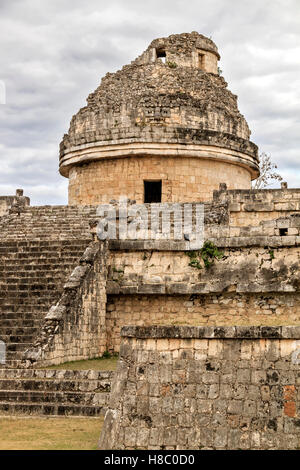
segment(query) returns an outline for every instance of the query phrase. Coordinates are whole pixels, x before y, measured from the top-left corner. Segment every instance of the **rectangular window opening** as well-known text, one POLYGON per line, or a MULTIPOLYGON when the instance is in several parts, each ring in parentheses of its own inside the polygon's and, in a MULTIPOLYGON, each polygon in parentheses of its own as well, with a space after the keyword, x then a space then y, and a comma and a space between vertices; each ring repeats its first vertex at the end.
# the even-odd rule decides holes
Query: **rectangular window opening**
POLYGON ((159 203, 161 202, 162 190, 162 181, 160 180, 158 181, 144 181, 144 203, 159 203))
POLYGON ((156 54, 158 59, 159 57, 163 62, 164 64, 166 61, 166 53, 164 49, 156 49, 156 54))
POLYGON ((201 53, 199 53, 198 56, 198 65, 201 70, 204 70, 205 66, 205 55, 201 53))
POLYGON ((286 236, 288 233, 288 229, 286 228, 280 228, 279 231, 280 236, 286 236))

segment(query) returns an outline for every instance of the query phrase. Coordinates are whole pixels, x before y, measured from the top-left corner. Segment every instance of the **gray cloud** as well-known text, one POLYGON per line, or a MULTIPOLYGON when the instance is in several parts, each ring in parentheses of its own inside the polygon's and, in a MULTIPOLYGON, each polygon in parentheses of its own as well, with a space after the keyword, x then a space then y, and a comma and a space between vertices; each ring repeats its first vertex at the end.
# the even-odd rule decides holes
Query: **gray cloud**
POLYGON ((12 194, 16 187, 23 187, 34 204, 55 204, 67 202, 67 181, 58 174, 58 148, 62 135, 67 131, 70 119, 85 103, 87 95, 96 88, 105 73, 115 71, 138 56, 154 38, 182 32, 198 31, 213 38, 222 56, 220 66, 231 91, 238 95, 240 110, 245 116, 252 131, 252 140, 259 145, 260 150, 270 153, 290 186, 300 186, 299 129, 300 101, 300 0, 243 0, 205 0, 154 0, 150 1, 92 0, 85 2, 74 0, 2 0, 0 4, 0 32, 1 56, 0 79, 5 82, 7 91, 7 105, 0 105, 0 194, 12 194))

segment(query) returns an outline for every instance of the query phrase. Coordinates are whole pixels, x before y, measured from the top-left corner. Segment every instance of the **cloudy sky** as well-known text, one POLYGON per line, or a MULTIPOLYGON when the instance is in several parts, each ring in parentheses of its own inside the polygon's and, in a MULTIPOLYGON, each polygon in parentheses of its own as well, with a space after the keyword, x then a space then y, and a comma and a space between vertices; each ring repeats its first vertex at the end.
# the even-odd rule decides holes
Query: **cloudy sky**
POLYGON ((176 33, 196 31, 214 39, 221 55, 220 67, 231 91, 238 95, 239 109, 245 116, 252 131, 252 139, 259 147, 260 151, 271 155, 281 174, 291 187, 300 187, 300 0, 91 0, 0 0, 0 103, 6 86, 6 104, 0 104, 0 195, 14 194, 17 187, 23 188, 33 204, 67 204, 67 180, 58 174, 58 149, 60 140, 68 128, 71 117, 85 104, 85 99, 98 85, 102 76, 108 71, 113 72, 132 60, 145 50, 152 39, 176 33))

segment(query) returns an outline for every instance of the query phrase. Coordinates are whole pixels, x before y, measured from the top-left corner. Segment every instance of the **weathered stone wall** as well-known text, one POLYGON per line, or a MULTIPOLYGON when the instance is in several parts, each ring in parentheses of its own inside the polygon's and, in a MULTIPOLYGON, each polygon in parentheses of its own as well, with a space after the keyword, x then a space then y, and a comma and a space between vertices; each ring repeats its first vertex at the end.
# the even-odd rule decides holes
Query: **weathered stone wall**
POLYGON ((142 65, 153 63, 159 61, 159 53, 163 51, 165 54, 165 62, 178 66, 191 67, 198 68, 207 72, 218 74, 217 62, 220 58, 217 47, 212 40, 196 32, 191 33, 175 34, 165 38, 160 38, 153 40, 145 52, 132 63, 142 65), (199 54, 204 56, 203 60, 199 61, 199 54))
POLYGON ((178 251, 111 251, 108 263, 108 293, 115 294, 121 293, 126 294, 176 294, 219 293, 230 290, 242 293, 251 292, 297 292, 299 288, 299 266, 300 250, 299 246, 293 246, 273 248, 252 246, 241 248, 237 247, 223 248, 221 253, 223 254, 222 258, 217 260, 209 267, 205 268, 202 261, 201 269, 190 266, 190 258, 188 252, 178 251))
POLYGON ((300 404, 299 385, 300 327, 202 327, 127 327, 123 329, 119 364, 112 384, 110 401, 99 443, 100 449, 150 449, 154 450, 168 449, 298 449, 300 442, 300 404))
POLYGON ((214 200, 220 202, 227 202, 230 213, 230 219, 229 224, 232 226, 246 226, 253 227, 261 225, 265 222, 299 213, 300 209, 300 188, 287 189, 284 182, 281 189, 273 189, 251 190, 252 191, 242 190, 216 191, 214 194, 214 200))
POLYGON ((299 293, 248 293, 225 292, 220 294, 166 295, 109 295, 107 301, 106 325, 107 329, 107 350, 114 353, 119 351, 121 338, 120 333, 123 326, 134 325, 144 326, 159 325, 223 326, 246 325, 299 325, 300 319, 300 298, 299 293))
POLYGON ((1 217, 6 213, 7 213, 9 208, 10 208, 14 201, 14 196, 0 196, 0 217, 1 217))
MULTIPOLYGON (((300 242, 300 215, 298 210, 290 211, 280 212, 281 217, 276 218, 277 212, 269 212, 265 220, 261 217, 258 225, 230 225, 230 219, 232 214, 231 210, 233 205, 228 197, 218 198, 203 203, 204 215, 204 239, 212 241, 219 248, 253 247, 257 246, 275 248, 294 246, 298 246, 300 242)), ((186 238, 178 241, 174 235, 174 224, 180 222, 182 228, 182 215, 184 211, 184 202, 175 206, 182 210, 178 212, 168 203, 161 204, 143 204, 143 210, 147 216, 143 216, 147 223, 148 231, 145 235, 145 229, 138 225, 136 237, 129 237, 122 239, 111 240, 110 247, 114 250, 123 250, 140 251, 145 250, 170 251, 191 250, 190 244, 186 242, 186 238), (167 236, 158 231, 158 236, 153 236, 151 221, 151 210, 155 206, 171 214, 170 220, 171 234, 167 236)), ((202 208, 201 203, 195 203, 191 206, 193 214, 193 224, 189 224, 189 230, 195 231, 196 209, 202 208)), ((253 198, 252 190, 244 192, 253 198)), ((162 216, 160 212, 159 217, 159 224, 162 225, 162 216)), ((201 228, 198 217, 197 232, 201 228)), ((259 193, 261 199, 264 193, 259 193)), ((118 220, 118 210, 116 218, 118 220)), ((137 214, 133 212, 134 217, 137 214)), ((230 195, 230 191, 226 192, 230 195)))
POLYGON ((198 269, 189 265, 190 259, 184 251, 111 251, 109 256, 107 290, 108 296, 107 313, 108 349, 118 352, 120 341, 119 332, 123 325, 179 324, 202 325, 278 325, 299 324, 300 301, 299 292, 299 261, 300 251, 299 246, 292 246, 272 248, 247 245, 243 248, 235 248, 234 236, 231 240, 232 247, 223 249, 223 258, 214 262, 209 268, 198 269))
POLYGON ((69 204, 75 205, 96 204, 106 202, 124 196, 134 199, 139 203, 144 203, 144 181, 162 180, 162 202, 181 202, 208 201, 212 199, 213 191, 219 189, 219 181, 225 181, 229 189, 236 189, 241 187, 250 189, 251 183, 251 174, 246 168, 222 161, 216 161, 215 159, 176 157, 169 156, 167 147, 161 156, 130 157, 104 160, 93 162, 79 166, 74 166, 69 172, 69 204))
MULTIPOLYGON (((246 206, 247 197, 257 205, 265 193, 261 191, 218 191, 213 200, 204 204, 205 238, 213 241, 223 252, 223 256, 208 268, 198 269, 189 265, 189 242, 164 239, 158 240, 114 240, 109 243, 108 276, 106 291, 110 298, 106 316, 103 308, 102 327, 98 342, 98 348, 93 348, 93 354, 98 355, 109 349, 117 352, 119 346, 119 332, 122 325, 136 323, 146 326, 151 320, 155 323, 226 324, 285 324, 298 322, 300 219, 296 212, 276 220, 267 221, 253 227, 228 225, 230 205, 233 197, 239 198, 243 211, 246 206), (286 235, 280 235, 283 228, 286 235)), ((31 342, 47 309, 61 296, 63 278, 72 268, 89 241, 93 238, 97 223, 96 206, 46 206, 42 207, 24 207, 21 213, 10 213, 0 219, 0 237, 3 262, 1 307, 3 312, 0 335, 2 339, 11 344, 8 349, 11 360, 16 358, 12 348, 20 354, 31 342), (36 275, 42 269, 45 282, 37 282, 36 275), (22 301, 22 317, 14 313, 14 305, 18 304, 19 312, 22 301), (26 266, 17 278, 13 266, 18 267, 26 266), (19 326, 31 327, 20 333, 19 326), (56 273, 54 282, 48 279, 56 273), (42 290, 46 297, 41 301, 42 290)), ((63 335, 57 337, 58 344, 53 348, 62 362, 65 357, 80 357, 79 345, 74 346, 72 333, 77 334, 78 328, 72 328, 77 322, 76 308, 68 318, 63 335), (70 352, 66 345, 70 338, 70 352)), ((37 348, 46 344, 59 322, 65 323, 61 318, 47 320, 46 336, 36 344, 37 348)), ((82 309, 93 316, 94 293, 85 294, 85 289, 78 296, 83 299, 82 309)), ((295 193, 291 190, 277 191, 266 192, 266 198, 284 197, 295 193)), ((145 208, 149 214, 150 204, 145 204, 145 208)), ((171 226, 174 227, 175 219, 171 217, 171 226)), ((101 282, 99 295, 103 295, 101 282)))
POLYGON ((102 242, 93 242, 88 246, 80 260, 80 264, 75 268, 65 284, 63 293, 57 304, 51 307, 44 320, 41 331, 32 347, 24 353, 24 366, 29 367, 45 366, 55 364, 101 356, 106 349, 106 260, 107 252, 106 244, 102 242))
POLYGON ((12 208, 17 212, 23 208, 30 205, 30 199, 27 197, 23 196, 23 190, 19 189, 18 189, 15 196, 0 196, 0 217, 1 217, 7 213, 12 208))

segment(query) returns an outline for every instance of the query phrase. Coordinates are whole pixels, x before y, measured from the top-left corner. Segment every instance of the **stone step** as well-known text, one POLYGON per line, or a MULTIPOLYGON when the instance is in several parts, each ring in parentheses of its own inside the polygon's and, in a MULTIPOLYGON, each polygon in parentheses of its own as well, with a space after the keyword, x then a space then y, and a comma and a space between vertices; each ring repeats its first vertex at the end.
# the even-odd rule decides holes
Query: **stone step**
POLYGON ((42 257, 45 258, 46 257, 54 260, 58 257, 72 257, 77 256, 78 251, 82 250, 86 243, 74 244, 67 246, 63 247, 55 246, 50 246, 46 248, 38 245, 21 248, 16 244, 14 246, 8 247, 4 246, 0 242, 0 253, 1 257, 6 258, 11 261, 26 260, 35 259, 40 257, 42 252, 42 257))
POLYGON ((10 391, 17 392, 45 392, 79 392, 77 393, 86 392, 96 392, 102 393, 110 391, 110 380, 105 379, 95 380, 76 380, 54 379, 21 379, 17 379, 0 379, 0 392, 5 391, 10 393, 10 391))
MULTIPOLYGON (((8 359, 6 356, 6 363, 4 364, 0 364, 0 372, 3 370, 7 371, 12 369, 16 369, 17 368, 22 367, 22 360, 20 359, 8 359)), ((16 357, 16 354, 13 356, 16 357)))
POLYGON ((44 295, 40 298, 36 298, 33 294, 31 300, 24 296, 17 300, 23 300, 23 302, 16 302, 14 308, 15 310, 10 309, 6 309, 5 306, 0 303, 0 318, 4 319, 8 319, 17 320, 21 318, 26 319, 30 319, 35 317, 38 319, 40 318, 42 313, 48 311, 50 306, 57 301, 56 300, 57 296, 52 295, 52 299, 49 295, 45 296, 44 295), (35 299, 37 303, 33 303, 35 299))
POLYGON ((16 245, 9 251, 4 247, 0 245, 0 249, 1 265, 4 269, 11 264, 17 264, 23 261, 32 262, 40 258, 45 264, 47 259, 55 264, 57 261, 57 259, 69 259, 71 260, 77 257, 80 252, 87 246, 87 243, 63 247, 53 247, 53 249, 49 250, 42 247, 38 246, 33 249, 29 247, 25 249, 20 251, 19 247, 16 245), (5 259, 8 263, 3 263, 5 259))
POLYGON ((0 336, 21 336, 19 335, 31 336, 35 334, 38 330, 38 326, 34 327, 28 327, 24 326, 21 324, 23 326, 16 326, 13 322, 11 326, 2 326, 0 321, 0 336))
POLYGON ((7 404, 7 403, 38 404, 46 404, 48 403, 53 404, 82 405, 99 406, 103 407, 107 404, 109 392, 81 392, 77 391, 73 392, 67 391, 59 392, 61 391, 35 391, 13 390, 0 390, 0 408, 2 403, 7 404))
MULTIPOLYGON (((44 301, 44 305, 30 305, 32 304, 17 305, 14 307, 18 307, 18 311, 13 312, 11 311, 5 311, 0 314, 0 322, 3 321, 3 322, 7 321, 14 322, 12 326, 20 326, 19 323, 28 320, 35 320, 37 321, 41 319, 48 311, 50 306, 53 305, 53 301, 49 303, 47 298, 45 303, 45 299, 41 299, 44 301)), ((1 310, 5 310, 3 306, 1 306, 1 310)), ((5 322, 4 325, 8 325, 5 322)))
POLYGON ((50 379, 86 381, 99 380, 110 381, 114 375, 114 371, 108 370, 95 370, 87 369, 83 370, 69 369, 22 369, 17 368, 6 371, 0 371, 0 379, 41 379, 50 379))
POLYGON ((63 246, 62 245, 58 246, 52 245, 48 247, 44 247, 38 244, 31 243, 24 247, 20 247, 18 243, 15 243, 13 246, 9 247, 4 246, 0 240, 0 251, 1 259, 6 258, 9 260, 16 261, 21 259, 25 259, 27 260, 39 258, 41 254, 44 259, 46 257, 52 259, 68 257, 72 257, 77 255, 78 251, 81 251, 83 247, 85 247, 87 243, 85 241, 81 243, 76 243, 72 242, 67 245, 63 246))
POLYGON ((24 322, 28 321, 33 322, 39 322, 43 316, 43 315, 47 313, 48 309, 43 306, 39 306, 37 305, 33 307, 33 311, 28 311, 28 306, 24 306, 24 310, 26 307, 26 311, 19 311, 18 313, 14 312, 5 312, 0 315, 0 326, 14 326, 18 327, 23 326, 33 326, 31 325, 26 325, 24 322))
POLYGON ((39 330, 37 329, 36 328, 35 332, 29 335, 24 334, 14 335, 3 335, 0 329, 0 340, 5 342, 7 344, 27 344, 25 343, 31 344, 35 335, 35 333, 39 330))
POLYGON ((7 316, 2 314, 1 316, 0 314, 0 328, 10 328, 14 327, 23 328, 38 328, 41 322, 40 314, 38 318, 33 316, 32 314, 27 314, 28 316, 27 317, 23 317, 24 314, 16 314, 18 318, 5 317, 7 316))
POLYGON ((68 256, 66 255, 61 259, 63 263, 59 263, 60 257, 56 254, 55 258, 50 258, 45 254, 42 258, 40 253, 34 258, 11 259, 3 257, 1 262, 5 262, 5 266, 2 266, 1 273, 8 273, 12 275, 17 273, 14 270, 18 268, 23 273, 30 273, 32 269, 25 269, 25 264, 31 267, 35 263, 40 261, 42 263, 36 269, 40 271, 47 269, 50 265, 54 269, 59 269, 60 266, 66 266, 75 262, 79 258, 81 253, 85 250, 83 246, 82 249, 76 251, 76 253, 72 256, 68 256))
POLYGON ((1 331, 0 333, 0 340, 5 342, 3 343, 8 344, 31 344, 35 335, 34 334, 28 335, 19 335, 15 336, 11 335, 1 335, 1 331))
POLYGON ((32 415, 41 416, 45 415, 52 416, 85 416, 90 417, 95 416, 99 416, 104 414, 106 410, 106 406, 101 406, 66 404, 61 405, 56 403, 20 403, 0 402, 0 414, 7 415, 32 415))
POLYGON ((8 285, 6 290, 2 290, 0 297, 3 303, 6 301, 12 300, 16 294, 19 298, 25 293, 30 292, 33 296, 36 291, 47 298, 52 290, 57 290, 58 286, 45 283, 44 287, 35 283, 31 285, 8 285))
POLYGON ((80 416, 98 416, 104 413, 108 404, 111 382, 114 372, 110 371, 82 370, 29 369, 9 368, 11 369, 0 368, 0 415, 19 415, 80 416))
MULTIPOLYGON (((12 286, 17 285, 15 286, 23 285, 21 284, 27 285, 38 284, 38 281, 41 282, 41 278, 40 277, 43 272, 45 276, 43 279, 43 286, 45 281, 47 281, 47 284, 52 285, 50 284, 57 285, 59 282, 54 277, 53 279, 54 274, 60 274, 63 278, 65 273, 60 270, 64 267, 61 265, 59 270, 57 270, 57 273, 50 268, 44 271, 37 271, 35 276, 27 275, 29 276, 22 276, 20 272, 19 277, 9 277, 2 273, 1 276, 1 289, 3 289, 5 285, 12 286), (46 273, 48 273, 47 278, 46 273)), ((70 269, 70 266, 66 266, 66 268, 70 269)), ((16 272, 15 270, 14 276, 16 276, 16 272)), ((71 266, 76 262, 74 261, 71 266)))
POLYGON ((37 330, 50 307, 58 301, 67 278, 77 264, 84 251, 91 240, 91 236, 87 217, 82 221, 82 211, 76 212, 76 210, 69 212, 67 208, 58 208, 53 213, 52 208, 41 209, 37 208, 31 213, 31 208, 18 216, 10 215, 0 218, 0 339, 6 343, 6 363, 5 370, 19 365, 24 351, 30 347, 35 339, 37 330), (63 241, 60 232, 69 237, 63 241), (16 330, 9 330, 10 326, 16 330), (31 327, 33 330, 24 330, 31 327), (48 217, 48 212, 53 215, 48 217))
POLYGON ((11 355, 16 352, 22 352, 24 351, 31 346, 32 343, 31 342, 17 343, 13 343, 11 342, 6 344, 6 354, 8 359, 12 359, 11 355))
MULTIPOLYGON (((44 266, 39 266, 27 265, 23 263, 7 266, 7 270, 1 270, 0 274, 1 276, 1 283, 3 284, 6 279, 11 283, 18 282, 23 280, 27 282, 33 282, 43 273, 48 276, 46 278, 47 280, 55 282, 54 274, 60 275, 64 274, 61 268, 69 270, 73 265, 77 263, 79 257, 73 258, 75 259, 65 261, 61 263, 57 262, 54 264, 49 263, 44 266)), ((35 262, 38 263, 38 260, 35 262)))

